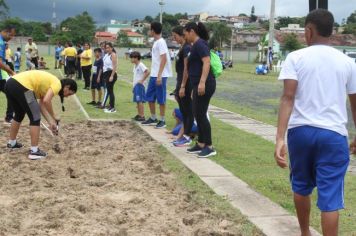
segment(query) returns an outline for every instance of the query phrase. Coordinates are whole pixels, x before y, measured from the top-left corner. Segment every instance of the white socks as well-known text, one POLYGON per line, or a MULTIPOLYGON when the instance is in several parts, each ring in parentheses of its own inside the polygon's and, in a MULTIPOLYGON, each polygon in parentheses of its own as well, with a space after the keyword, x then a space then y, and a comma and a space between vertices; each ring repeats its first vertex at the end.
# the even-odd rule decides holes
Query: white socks
POLYGON ((151 119, 154 120, 156 120, 157 119, 156 115, 151 115, 151 119))
POLYGON ((31 146, 31 152, 35 153, 36 152, 38 151, 38 146, 31 146))
POLYGON ((161 121, 165 121, 165 116, 161 116, 161 121))
POLYGON ((17 141, 15 140, 9 140, 8 143, 9 144, 13 147, 15 146, 17 141))

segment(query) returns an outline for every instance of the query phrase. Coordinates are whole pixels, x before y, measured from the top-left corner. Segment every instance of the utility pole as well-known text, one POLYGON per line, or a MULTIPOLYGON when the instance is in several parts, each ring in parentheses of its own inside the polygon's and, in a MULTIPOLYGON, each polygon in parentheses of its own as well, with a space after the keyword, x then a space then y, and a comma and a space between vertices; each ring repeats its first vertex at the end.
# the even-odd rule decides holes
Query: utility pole
POLYGON ((165 4, 164 0, 160 0, 159 4, 160 6, 160 22, 162 25, 163 21, 163 8, 165 4))
POLYGON ((275 21, 275 0, 271 0, 271 4, 270 17, 269 34, 269 47, 272 47, 273 50, 274 31, 275 21))
POLYGON ((313 11, 313 10, 321 8, 322 9, 328 9, 328 0, 309 0, 309 11, 313 11))
POLYGON ((56 2, 57 1, 53 0, 53 7, 52 22, 52 28, 55 29, 56 29, 57 23, 56 8, 56 2))

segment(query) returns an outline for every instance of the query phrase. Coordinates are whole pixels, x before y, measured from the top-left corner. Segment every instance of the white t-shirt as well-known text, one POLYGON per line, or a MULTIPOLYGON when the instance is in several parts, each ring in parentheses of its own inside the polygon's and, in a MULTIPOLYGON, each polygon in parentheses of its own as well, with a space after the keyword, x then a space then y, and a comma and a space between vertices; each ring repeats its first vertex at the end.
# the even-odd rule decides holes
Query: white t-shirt
POLYGON ((154 42, 152 49, 152 58, 151 73, 151 77, 158 77, 158 75, 160 67, 161 60, 160 56, 164 54, 166 54, 167 60, 167 62, 163 71, 162 76, 163 77, 172 77, 172 73, 170 55, 167 45, 164 39, 160 38, 154 42))
POLYGON ((147 68, 141 61, 138 65, 134 65, 133 71, 134 75, 133 82, 133 86, 134 88, 136 84, 144 78, 144 74, 147 69, 147 68))
POLYGON ((344 136, 348 135, 346 127, 348 118, 346 106, 347 94, 356 94, 356 65, 353 60, 334 48, 324 45, 315 45, 290 53, 285 62, 280 73, 279 80, 283 80, 290 79, 298 81, 294 107, 289 123, 288 129, 307 125, 334 131, 344 136))

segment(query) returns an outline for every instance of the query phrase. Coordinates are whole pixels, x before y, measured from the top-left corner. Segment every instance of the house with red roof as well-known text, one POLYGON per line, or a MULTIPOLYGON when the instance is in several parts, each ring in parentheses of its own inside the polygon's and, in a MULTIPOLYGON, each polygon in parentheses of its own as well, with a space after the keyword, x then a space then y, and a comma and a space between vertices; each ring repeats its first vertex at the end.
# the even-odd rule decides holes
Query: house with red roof
POLYGON ((109 32, 96 32, 95 35, 94 39, 95 43, 100 44, 102 42, 107 42, 116 43, 117 41, 117 35, 109 32))

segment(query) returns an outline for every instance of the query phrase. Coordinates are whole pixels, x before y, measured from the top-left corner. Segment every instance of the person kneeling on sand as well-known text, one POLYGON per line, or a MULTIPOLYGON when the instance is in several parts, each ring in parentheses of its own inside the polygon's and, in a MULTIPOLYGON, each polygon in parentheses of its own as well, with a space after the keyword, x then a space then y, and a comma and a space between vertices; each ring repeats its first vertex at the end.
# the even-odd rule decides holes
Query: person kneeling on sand
POLYGON ((15 112, 15 116, 11 125, 10 132, 10 138, 7 147, 11 149, 17 149, 23 147, 22 143, 17 142, 16 138, 22 121, 26 113, 31 123, 30 124, 31 148, 29 154, 29 159, 34 160, 45 158, 47 154, 38 148, 41 119, 41 112, 49 124, 49 127, 53 134, 58 135, 58 124, 59 120, 53 111, 52 100, 54 96, 59 95, 62 103, 62 109, 64 112, 64 108, 63 104, 64 98, 75 94, 77 90, 77 85, 75 81, 70 79, 66 79, 60 80, 56 77, 48 72, 36 70, 32 70, 17 74, 8 80, 5 87, 6 96, 15 112))

